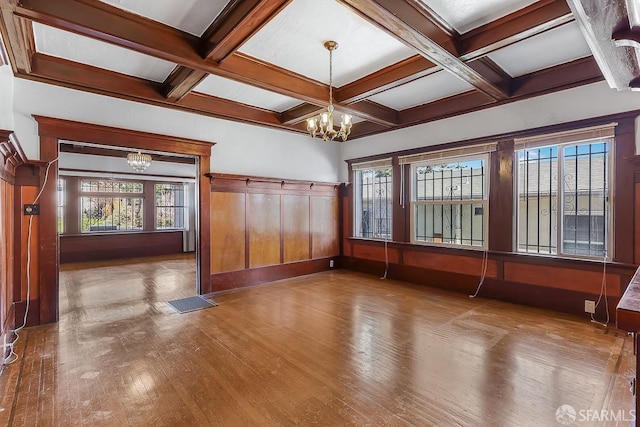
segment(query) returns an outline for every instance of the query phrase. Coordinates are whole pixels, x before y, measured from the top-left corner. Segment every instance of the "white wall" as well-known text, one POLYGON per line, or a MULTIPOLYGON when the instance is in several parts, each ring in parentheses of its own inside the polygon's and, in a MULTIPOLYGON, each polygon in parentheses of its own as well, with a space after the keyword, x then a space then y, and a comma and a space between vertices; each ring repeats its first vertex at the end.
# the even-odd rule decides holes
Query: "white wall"
POLYGON ((9 65, 0 66, 0 129, 5 130, 13 130, 14 128, 13 99, 14 100, 14 78, 12 70, 9 65))
POLYGON ((28 158, 39 159, 39 142, 36 123, 32 114, 78 121, 209 141, 217 143, 212 149, 212 171, 218 172, 270 177, 334 182, 339 179, 340 149, 337 144, 330 144, 295 133, 242 124, 210 117, 132 102, 15 78, 14 116, 15 124, 14 129, 28 158))
MULTIPOLYGON (((632 110, 640 109, 640 92, 619 92, 610 88, 605 81, 597 83, 525 100, 446 119, 382 134, 355 140, 342 145, 342 160, 351 159, 401 150, 422 147, 451 142, 556 124, 632 110)), ((340 178, 343 182, 348 180, 346 163, 341 162, 340 178)), ((636 153, 640 152, 636 145, 636 153)))

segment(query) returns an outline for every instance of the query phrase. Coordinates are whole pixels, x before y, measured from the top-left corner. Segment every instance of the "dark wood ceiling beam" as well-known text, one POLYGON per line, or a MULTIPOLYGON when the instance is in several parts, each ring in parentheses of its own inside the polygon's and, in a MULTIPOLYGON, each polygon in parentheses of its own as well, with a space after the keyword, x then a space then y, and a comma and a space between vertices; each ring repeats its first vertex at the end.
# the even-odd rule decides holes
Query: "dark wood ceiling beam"
MULTIPOLYGON (((554 67, 539 71, 513 79, 512 86, 513 95, 509 100, 496 101, 485 95, 475 91, 471 91, 456 95, 437 101, 398 112, 400 124, 396 128, 407 127, 443 119, 530 98, 595 82, 602 81, 603 77, 595 61, 591 56, 554 67)), ((354 127, 352 138, 367 136, 382 132, 385 129, 365 128, 358 128, 354 127)))
MULTIPOLYGON (((501 48, 573 21, 573 16, 565 0, 542 0, 493 22, 461 35, 459 41, 459 50, 460 58, 465 61, 481 58, 494 51, 501 48)), ((365 98, 401 85, 439 70, 434 63, 428 60, 421 55, 416 55, 371 74, 338 89, 336 93, 336 99, 340 102, 351 102, 365 98)))
POLYGON ((629 89, 631 82, 639 76, 635 73, 640 67, 635 49, 627 44, 618 42, 618 46, 614 38, 621 38, 621 33, 615 30, 627 30, 630 26, 625 1, 613 0, 567 0, 568 3, 597 63, 610 87, 620 90, 629 89))
POLYGON ((460 59, 467 61, 481 57, 502 48, 566 24, 574 20, 572 13, 565 0, 543 0, 482 26, 460 36, 460 59))
POLYGON ((291 130, 291 128, 282 124, 278 113, 237 103, 224 99, 206 95, 193 93, 186 96, 178 103, 169 102, 162 94, 162 85, 143 79, 127 76, 110 71, 36 53, 33 58, 31 74, 22 77, 62 86, 144 103, 198 113, 245 123, 249 123, 291 130))
POLYGON ((15 5, 11 2, 3 2, 0 2, 0 33, 6 49, 7 58, 12 65, 14 73, 28 73, 31 69, 31 57, 35 51, 35 46, 32 26, 29 20, 23 19, 14 15, 15 5))
POLYGON ((175 63, 201 72, 218 75, 285 95, 296 97, 307 102, 322 104, 328 97, 328 86, 312 80, 254 61, 251 65, 251 76, 247 77, 243 75, 243 66, 247 64, 247 58, 237 58, 235 54, 230 56, 224 63, 224 69, 212 62, 203 60, 198 50, 199 39, 186 33, 172 28, 120 10, 101 4, 95 7, 91 4, 69 0, 21 0, 22 6, 17 8, 15 14, 51 26, 97 39, 175 63))
POLYGON ((169 101, 175 102, 180 100, 189 93, 201 82, 209 75, 208 73, 179 65, 178 64, 163 83, 163 88, 162 92, 169 101))
POLYGON ((430 29, 433 25, 431 21, 425 17, 423 13, 417 13, 417 9, 411 4, 414 0, 372 0, 368 1, 354 0, 339 0, 339 2, 347 5, 369 21, 410 46, 426 58, 453 73, 458 77, 472 85, 478 90, 497 100, 507 99, 509 95, 487 78, 460 60, 457 53, 453 53, 445 47, 436 42, 425 29, 430 29))
MULTIPOLYGON (((212 62, 221 62, 236 51, 240 46, 282 10, 291 0, 235 0, 230 2, 205 32, 201 40, 201 53, 203 57, 212 62)), ((170 101, 178 101, 191 91, 208 75, 201 71, 182 66, 177 66, 165 82, 165 94, 170 101)))
POLYGON ((294 107, 281 113, 281 120, 283 124, 290 125, 295 125, 315 116, 321 111, 321 108, 315 105, 304 103, 294 107))
POLYGON ((227 57, 238 49, 247 40, 278 14, 292 0, 237 0, 231 2, 204 34, 202 38, 205 46, 204 57, 214 62, 222 62, 227 57))
MULTIPOLYGON (((329 89, 327 85, 239 53, 232 54, 219 64, 204 60, 198 51, 199 39, 186 33, 156 22, 120 10, 100 2, 85 3, 72 0, 21 0, 21 6, 17 7, 16 12, 19 16, 37 21, 44 24, 80 34, 163 59, 203 73, 213 74, 321 106, 326 105, 329 89)), ((371 117, 371 108, 357 113, 384 124, 389 122, 388 116, 378 117, 371 117)), ((173 99, 179 99, 180 92, 172 87, 166 87, 160 93, 172 94, 173 99)), ((193 74, 190 79, 197 80, 199 74, 193 74)), ((357 107, 349 107, 353 112, 357 107)), ((176 81, 175 87, 179 86, 179 81, 176 81)), ((181 69, 175 73, 183 73, 181 69)))
POLYGON ((432 73, 440 69, 435 64, 427 59, 420 55, 416 55, 391 65, 335 90, 335 98, 338 103, 347 103, 361 100, 373 95, 409 82, 432 73))

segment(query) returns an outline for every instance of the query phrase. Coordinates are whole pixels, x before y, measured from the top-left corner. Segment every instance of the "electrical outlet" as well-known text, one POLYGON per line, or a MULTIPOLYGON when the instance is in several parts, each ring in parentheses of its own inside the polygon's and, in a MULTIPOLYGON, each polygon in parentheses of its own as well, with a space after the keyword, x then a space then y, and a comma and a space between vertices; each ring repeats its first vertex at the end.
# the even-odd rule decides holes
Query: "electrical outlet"
POLYGON ((332 258, 329 262, 329 267, 332 268, 334 267, 334 261, 332 258))
POLYGON ((39 205, 37 204, 25 204, 24 207, 24 215, 39 215, 39 205))
POLYGON ((593 314, 595 313, 595 309, 596 309, 595 305, 595 301, 589 300, 585 300, 585 312, 593 314))

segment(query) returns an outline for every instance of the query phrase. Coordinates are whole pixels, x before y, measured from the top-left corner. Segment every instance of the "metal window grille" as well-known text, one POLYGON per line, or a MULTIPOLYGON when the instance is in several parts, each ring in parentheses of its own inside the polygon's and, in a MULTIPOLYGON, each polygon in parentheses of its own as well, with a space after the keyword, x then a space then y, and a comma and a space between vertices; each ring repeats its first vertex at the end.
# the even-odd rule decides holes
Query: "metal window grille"
POLYGON ((155 184, 155 202, 156 224, 156 229, 180 229, 185 227, 185 189, 183 184, 170 184, 162 183, 160 184, 155 184))
POLYGON ((517 155, 518 203, 517 208, 518 230, 518 251, 522 252, 546 254, 557 254, 592 257, 603 257, 608 253, 610 212, 609 212, 611 144, 609 140, 603 140, 518 150, 517 155))
POLYGON ((412 226, 413 230, 412 241, 425 243, 481 247, 485 247, 486 235, 486 222, 488 206, 486 174, 486 155, 472 158, 439 160, 446 163, 415 164, 412 168, 412 226))
POLYGON ((139 182, 91 180, 81 180, 80 185, 81 195, 80 199, 81 211, 81 232, 128 231, 143 230, 143 207, 144 203, 143 190, 143 184, 139 182))
POLYGON ((392 223, 392 173, 390 165, 389 167, 384 167, 355 170, 355 184, 356 182, 355 197, 355 234, 357 237, 391 239, 392 223))

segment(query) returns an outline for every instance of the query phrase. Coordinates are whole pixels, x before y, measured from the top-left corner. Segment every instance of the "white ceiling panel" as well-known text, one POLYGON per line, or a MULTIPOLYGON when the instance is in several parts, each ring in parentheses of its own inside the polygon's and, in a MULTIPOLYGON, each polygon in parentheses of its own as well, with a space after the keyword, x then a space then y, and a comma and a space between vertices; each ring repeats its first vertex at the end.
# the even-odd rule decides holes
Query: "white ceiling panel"
POLYGON ((281 112, 300 104, 300 100, 268 91, 221 77, 213 75, 208 75, 195 89, 195 91, 206 94, 274 111, 281 112))
POLYGON ((473 89, 469 83, 465 82, 447 71, 439 71, 395 88, 370 97, 367 99, 397 110, 402 110, 447 97, 473 89))
POLYGON ((324 41, 331 40, 338 42, 339 46, 333 55, 334 71, 334 86, 341 86, 415 54, 415 51, 377 28, 333 0, 295 0, 241 47, 240 51, 246 54, 321 82, 329 83, 329 53, 323 46, 324 41))
POLYGON ((208 27, 224 8, 229 1, 225 0, 136 0, 99 0, 103 2, 129 12, 134 13, 184 31, 200 37, 208 27))
POLYGON ((103 42, 33 22, 36 50, 37 52, 113 71, 158 82, 164 81, 174 68, 176 64, 132 51, 103 42))
POLYGON ((434 11, 458 32, 462 34, 502 17, 535 3, 538 0, 419 0, 434 11))
POLYGON ((512 77, 516 77, 591 55, 589 47, 583 37, 577 23, 573 22, 506 47, 490 54, 489 58, 491 59, 512 77))

